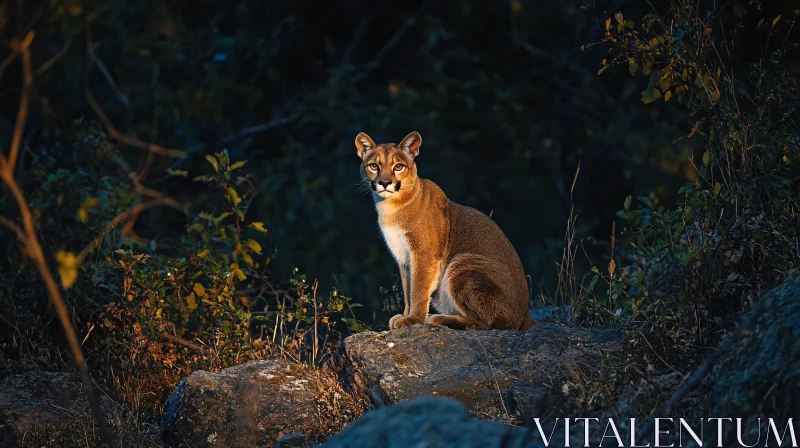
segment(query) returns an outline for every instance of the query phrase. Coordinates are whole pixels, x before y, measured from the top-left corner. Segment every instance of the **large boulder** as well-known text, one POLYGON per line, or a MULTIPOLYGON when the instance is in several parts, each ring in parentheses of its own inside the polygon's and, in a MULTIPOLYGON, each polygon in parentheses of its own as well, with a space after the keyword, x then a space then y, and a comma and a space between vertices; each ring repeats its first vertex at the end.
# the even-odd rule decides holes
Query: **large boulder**
POLYGON ((467 406, 471 415, 486 420, 493 420, 519 425, 530 425, 533 417, 566 415, 581 408, 575 399, 567 399, 571 388, 580 388, 596 379, 592 377, 603 369, 613 370, 625 360, 624 351, 626 343, 620 332, 610 329, 589 329, 550 324, 540 324, 525 332, 511 331, 457 331, 443 326, 417 325, 382 333, 365 332, 347 338, 339 352, 331 359, 329 367, 338 373, 340 381, 356 399, 366 401, 373 407, 400 403, 417 396, 430 395, 454 398, 467 406))
POLYGON ((470 448, 498 447, 515 448, 542 447, 542 443, 532 431, 521 428, 470 418, 467 408, 457 400, 439 397, 420 397, 397 405, 370 411, 339 433, 328 440, 321 448, 400 448, 413 447, 418 448, 447 447, 470 448))
POLYGON ((714 393, 708 407, 713 410, 712 414, 746 418, 771 417, 781 422, 781 431, 787 419, 800 417, 800 273, 794 272, 784 283, 765 294, 761 299, 760 309, 756 309, 751 328, 744 332, 744 338, 720 365, 719 376, 714 385, 714 393))
MULTIPOLYGON (((23 374, 11 375, 0 381, 0 446, 6 447, 19 446, 85 446, 87 442, 100 444, 100 439, 91 416, 85 390, 77 373, 31 371, 23 374)), ((105 412, 111 412, 116 409, 114 403, 105 396, 101 396, 101 406, 105 412)))
POLYGON ((196 371, 180 383, 165 404, 165 411, 161 426, 161 439, 169 446, 202 447, 277 446, 279 439, 282 446, 306 446, 322 440, 364 412, 339 386, 334 375, 328 372, 280 360, 252 362, 213 373, 204 371, 196 371))

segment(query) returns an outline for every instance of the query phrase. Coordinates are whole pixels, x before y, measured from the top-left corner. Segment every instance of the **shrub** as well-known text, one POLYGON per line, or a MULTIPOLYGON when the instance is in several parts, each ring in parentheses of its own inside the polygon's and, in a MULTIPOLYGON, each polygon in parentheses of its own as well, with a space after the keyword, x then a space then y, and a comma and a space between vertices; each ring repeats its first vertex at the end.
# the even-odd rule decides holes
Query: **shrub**
POLYGON ((603 61, 600 73, 615 65, 626 65, 631 74, 645 77, 648 83, 642 92, 643 103, 676 100, 685 105, 692 123, 684 138, 694 144, 695 180, 680 189, 680 197, 674 208, 660 202, 655 194, 627 199, 617 215, 626 224, 618 236, 606 273, 595 267, 582 293, 584 303, 602 303, 601 309, 585 306, 584 311, 607 321, 610 314, 625 315, 641 324, 665 355, 695 353, 715 342, 737 313, 749 307, 766 290, 783 280, 800 260, 798 206, 800 128, 796 109, 800 96, 797 77, 791 76, 783 59, 798 48, 798 39, 790 33, 799 16, 796 9, 787 17, 765 17, 759 2, 739 1, 714 10, 699 2, 673 2, 665 15, 648 14, 638 23, 619 13, 605 21, 605 36, 600 40, 609 46, 609 58, 603 61), (739 50, 755 32, 768 44, 756 58, 747 60, 748 52, 739 50), (603 283, 607 288, 594 288, 603 283))
MULTIPOLYGON (((324 297, 296 268, 286 287, 270 279, 267 270, 272 257, 264 248, 265 224, 248 219, 247 211, 257 191, 243 161, 231 161, 227 151, 206 155, 210 172, 190 178, 187 172, 168 169, 160 181, 192 182, 202 200, 185 207, 171 198, 141 183, 142 173, 131 170, 122 155, 110 154, 108 167, 95 162, 108 153, 110 142, 94 124, 79 124, 73 146, 81 156, 74 160, 50 155, 51 149, 43 148, 34 156, 34 168, 26 176, 26 185, 41 185, 28 196, 31 207, 39 213, 38 230, 43 243, 58 262, 58 271, 91 363, 110 390, 143 417, 155 415, 177 382, 196 369, 214 370, 256 359, 283 357, 314 365, 324 362, 329 350, 346 331, 359 331, 366 328, 351 315, 356 304, 338 288, 324 297), (152 239, 141 236, 152 231, 144 214, 153 209, 163 218, 165 206, 177 210, 185 221, 183 232, 152 239), (96 164, 78 168, 85 157, 96 164)), ((38 278, 24 273, 4 285, 9 295, 3 296, 4 314, 18 328, 32 328, 29 341, 19 341, 47 353, 47 360, 57 358, 61 347, 60 332, 46 332, 40 320, 48 314, 43 304, 25 310, 26 294, 41 294, 38 278)), ((9 255, 4 262, 13 262, 15 269, 23 269, 25 260, 9 255)), ((39 364, 26 358, 23 350, 16 361, 39 364)))

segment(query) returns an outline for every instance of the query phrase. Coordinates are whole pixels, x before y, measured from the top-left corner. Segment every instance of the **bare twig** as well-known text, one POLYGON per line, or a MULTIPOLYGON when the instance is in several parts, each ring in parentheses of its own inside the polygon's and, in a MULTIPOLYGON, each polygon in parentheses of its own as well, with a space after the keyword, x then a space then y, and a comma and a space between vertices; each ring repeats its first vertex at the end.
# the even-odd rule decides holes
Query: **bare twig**
POLYGON ((109 85, 116 94, 120 101, 129 111, 131 110, 130 103, 128 99, 125 95, 120 92, 115 81, 108 70, 105 65, 102 61, 93 50, 89 44, 87 53, 88 53, 91 59, 103 75, 109 85))
POLYGON ((190 148, 191 152, 200 152, 210 146, 227 144, 238 139, 266 131, 275 127, 281 126, 290 122, 292 120, 287 117, 282 117, 260 125, 249 127, 244 129, 238 133, 227 137, 214 143, 206 144, 201 144, 190 148))
POLYGON ((351 40, 343 53, 340 64, 340 68, 350 64, 351 61, 366 32, 373 19, 373 15, 369 15, 361 18, 353 33, 351 40))
POLYGON ((171 149, 155 144, 147 143, 139 139, 122 133, 115 128, 98 104, 90 90, 87 82, 86 90, 87 100, 90 106, 106 128, 110 137, 122 143, 166 157, 181 158, 185 158, 189 155, 185 150, 171 149))
MULTIPOLYGON (((511 426, 511 421, 509 413, 507 408, 495 374, 491 363, 489 359, 488 354, 483 343, 480 338, 476 338, 483 351, 485 357, 495 384, 495 388, 498 394, 501 405, 506 417, 507 424, 511 426)), ((477 336, 477 332, 473 329, 473 334, 477 336)))
POLYGON ((432 2, 428 0, 422 4, 412 16, 408 18, 405 22, 397 31, 378 51, 371 60, 364 68, 351 78, 351 84, 356 84, 362 80, 373 70, 379 66, 382 60, 388 52, 398 44, 416 22, 418 18, 427 8, 432 2))
POLYGON ((16 48, 12 48, 12 52, 0 63, 0 80, 2 80, 4 72, 9 65, 19 56, 19 50, 16 48))
POLYGON ((8 228, 14 232, 17 236, 21 243, 25 241, 25 235, 22 229, 14 222, 4 216, 0 216, 0 224, 8 228))
POLYGON ((166 205, 183 211, 183 207, 175 201, 168 198, 167 199, 155 200, 139 204, 115 216, 107 225, 102 232, 98 235, 88 244, 84 248, 77 256, 78 261, 82 262, 89 253, 96 248, 113 229, 121 223, 136 216, 146 209, 159 205, 166 205))
MULTIPOLYGON (((87 100, 92 109, 106 128, 110 137, 122 143, 166 157, 180 158, 184 158, 188 156, 187 152, 182 150, 166 148, 157 144, 147 143, 139 139, 123 133, 116 129, 108 117, 97 102, 89 86, 88 76, 85 85, 87 100)), ((94 59, 91 38, 91 33, 87 31, 87 54, 89 57, 89 69, 91 69, 94 59)))
POLYGON ((28 97, 32 85, 31 62, 29 47, 34 37, 35 32, 29 32, 23 42, 19 43, 15 42, 14 46, 18 48, 22 56, 23 70, 23 85, 19 107, 10 151, 7 159, 5 168, 11 176, 18 157, 22 136, 28 113, 28 97))
POLYGON ((72 43, 72 38, 70 37, 67 41, 62 49, 55 55, 46 61, 38 68, 33 72, 33 78, 36 79, 48 70, 66 54, 70 48, 72 43))
POLYGON ((175 336, 169 334, 169 333, 163 331, 158 333, 160 337, 169 341, 186 347, 194 350, 210 357, 212 354, 209 350, 199 345, 185 339, 175 336))

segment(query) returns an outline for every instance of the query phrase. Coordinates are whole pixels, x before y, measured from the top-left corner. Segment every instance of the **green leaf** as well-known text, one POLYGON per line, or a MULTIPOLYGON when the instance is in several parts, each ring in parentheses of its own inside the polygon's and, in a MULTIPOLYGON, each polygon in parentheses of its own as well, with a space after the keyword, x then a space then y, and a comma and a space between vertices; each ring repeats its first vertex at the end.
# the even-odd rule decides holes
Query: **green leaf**
POLYGON ((187 171, 181 170, 170 170, 172 169, 168 170, 168 176, 172 176, 187 177, 188 173, 187 171))
POLYGON ((711 160, 711 154, 709 151, 705 151, 702 157, 703 164, 707 167, 709 164, 711 160))
POLYGON ((624 208, 625 210, 629 210, 632 200, 632 196, 628 195, 630 196, 627 196, 624 202, 624 208))

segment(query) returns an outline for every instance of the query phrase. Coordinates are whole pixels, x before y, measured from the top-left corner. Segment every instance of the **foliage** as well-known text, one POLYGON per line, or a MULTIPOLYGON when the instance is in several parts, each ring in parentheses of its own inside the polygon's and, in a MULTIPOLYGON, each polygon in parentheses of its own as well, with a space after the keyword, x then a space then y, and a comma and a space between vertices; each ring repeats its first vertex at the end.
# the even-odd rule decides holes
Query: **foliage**
POLYGON ((617 239, 618 253, 613 252, 606 273, 594 268, 583 297, 587 309, 604 321, 612 315, 626 315, 644 327, 660 353, 687 361, 679 355, 696 353, 718 340, 719 329, 729 328, 729 320, 758 300, 761 293, 782 281, 800 260, 798 206, 800 127, 796 108, 800 101, 800 87, 783 60, 798 48, 798 40, 791 32, 799 16, 796 9, 787 16, 765 17, 758 1, 740 1, 717 10, 694 2, 674 2, 666 15, 647 14, 638 24, 619 13, 606 21, 605 43, 610 43, 611 61, 604 60, 601 72, 613 64, 625 64, 632 74, 648 78, 641 102, 668 101, 673 97, 685 105, 694 124, 684 139, 695 142, 695 180, 679 189, 680 197, 675 208, 664 204, 654 194, 637 197, 638 207, 629 196, 617 216, 627 223, 617 239), (753 36, 747 32, 750 26, 769 46, 754 60, 747 60, 747 53, 738 49, 753 36), (606 295, 600 307, 592 307, 600 294, 606 295), (595 289, 599 283, 608 286, 602 292, 595 289))
MULTIPOLYGON (((98 162, 109 150, 108 138, 93 124, 79 124, 74 131, 77 160, 55 159, 48 148, 30 152, 36 167, 26 175, 27 184, 42 186, 30 192, 30 204, 39 213, 38 232, 59 266, 59 273, 92 365, 110 390, 143 417, 154 416, 177 381, 197 369, 215 370, 255 359, 283 357, 310 364, 322 363, 342 332, 366 329, 351 313, 357 305, 338 288, 326 297, 317 294, 317 283, 308 286, 305 275, 295 269, 289 290, 270 280, 267 271, 271 258, 262 248, 267 229, 263 223, 247 219, 248 209, 258 192, 243 161, 233 162, 226 151, 207 155, 208 172, 191 178, 209 200, 185 210, 185 230, 182 235, 149 240, 136 234, 133 226, 138 215, 117 223, 116 219, 150 200, 147 195, 158 198, 152 205, 163 208, 169 199, 140 185, 137 174, 112 169, 126 166, 114 153, 105 158, 110 165, 96 164, 93 169, 72 167, 85 157, 98 162), (83 251, 73 252, 71 248, 86 246, 83 251)), ((5 272, 20 271, 19 277, 4 284, 8 294, 0 298, 4 306, 3 318, 18 329, 30 326, 33 332, 15 337, 8 357, 23 369, 58 356, 60 341, 47 332, 40 319, 48 313, 43 303, 28 309, 29 300, 19 293, 40 288, 24 266, 24 260, 7 253, 5 272), (35 347, 39 354, 53 352, 46 360, 27 354, 21 345, 35 347)), ((169 171, 161 181, 190 177, 186 171, 169 171)), ((4 340, 11 341, 10 334, 3 333, 4 340)))

